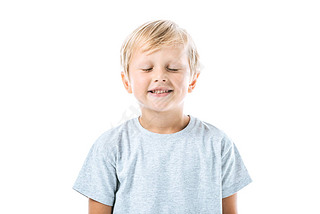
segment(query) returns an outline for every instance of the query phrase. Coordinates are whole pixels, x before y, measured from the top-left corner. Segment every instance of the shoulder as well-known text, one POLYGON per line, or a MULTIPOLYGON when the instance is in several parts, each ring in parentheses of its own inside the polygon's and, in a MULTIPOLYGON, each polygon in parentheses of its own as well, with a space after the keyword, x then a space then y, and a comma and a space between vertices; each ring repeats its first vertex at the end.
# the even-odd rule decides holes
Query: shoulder
POLYGON ((99 151, 106 151, 106 150, 110 151, 114 150, 118 147, 121 142, 124 135, 126 135, 131 128, 133 119, 129 119, 121 124, 111 128, 102 133, 96 140, 93 145, 94 148, 99 151))
POLYGON ((197 130, 196 133, 201 133, 202 137, 203 136, 209 137, 213 139, 215 143, 219 143, 221 147, 222 150, 228 150, 233 144, 233 143, 231 139, 225 132, 225 131, 209 122, 204 121, 198 118, 195 118, 196 121, 195 128, 197 130))
POLYGON ((194 117, 196 122, 195 123, 195 128, 199 134, 199 132, 203 135, 211 136, 222 140, 226 135, 224 131, 216 126, 209 122, 207 122, 203 120, 196 117, 194 117))

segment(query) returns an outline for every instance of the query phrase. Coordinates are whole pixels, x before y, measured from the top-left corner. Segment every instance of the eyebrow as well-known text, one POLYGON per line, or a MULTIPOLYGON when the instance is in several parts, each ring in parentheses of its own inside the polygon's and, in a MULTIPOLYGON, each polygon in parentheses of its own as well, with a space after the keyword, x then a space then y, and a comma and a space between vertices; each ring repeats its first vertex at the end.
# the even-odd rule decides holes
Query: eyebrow
MULTIPOLYGON (((144 61, 136 63, 137 66, 150 66, 155 63, 150 62, 152 61, 147 61, 143 62, 144 61)), ((179 61, 172 61, 174 62, 170 61, 172 62, 167 63, 167 65, 173 65, 180 66, 184 66, 183 63, 182 63, 179 61)))

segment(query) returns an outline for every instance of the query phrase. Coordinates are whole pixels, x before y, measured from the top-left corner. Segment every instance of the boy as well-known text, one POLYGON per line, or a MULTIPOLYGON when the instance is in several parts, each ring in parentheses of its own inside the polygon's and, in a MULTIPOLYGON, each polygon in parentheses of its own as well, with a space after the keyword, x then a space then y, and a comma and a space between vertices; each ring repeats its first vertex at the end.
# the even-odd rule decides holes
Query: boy
POLYGON ((187 94, 192 92, 195 87, 200 72, 199 67, 199 57, 195 46, 189 34, 171 21, 165 19, 146 23, 135 30, 124 43, 121 50, 121 63, 123 67, 121 74, 122 80, 126 90, 134 95, 137 100, 141 110, 141 115, 103 133, 93 145, 73 187, 77 191, 89 198, 89 213, 94 214, 137 214, 141 213, 148 214, 219 214, 237 214, 236 201, 236 193, 252 181, 236 147, 224 132, 212 125, 202 121, 195 117, 183 113, 184 100, 187 94))

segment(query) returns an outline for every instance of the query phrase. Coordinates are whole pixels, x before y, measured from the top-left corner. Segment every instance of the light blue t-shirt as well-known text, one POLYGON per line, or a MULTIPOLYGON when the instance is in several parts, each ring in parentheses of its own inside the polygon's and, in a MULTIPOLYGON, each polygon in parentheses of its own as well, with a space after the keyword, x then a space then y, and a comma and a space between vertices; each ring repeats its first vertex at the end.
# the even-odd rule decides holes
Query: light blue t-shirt
POLYGON ((160 134, 149 131, 142 127, 137 117, 129 120, 114 128, 109 129, 100 136, 93 145, 87 157, 75 183, 73 189, 86 196, 105 205, 113 206, 113 214, 222 214, 222 198, 230 196, 252 182, 247 170, 235 145, 224 132, 214 126, 190 115, 190 120, 187 126, 181 131, 170 134, 160 134))

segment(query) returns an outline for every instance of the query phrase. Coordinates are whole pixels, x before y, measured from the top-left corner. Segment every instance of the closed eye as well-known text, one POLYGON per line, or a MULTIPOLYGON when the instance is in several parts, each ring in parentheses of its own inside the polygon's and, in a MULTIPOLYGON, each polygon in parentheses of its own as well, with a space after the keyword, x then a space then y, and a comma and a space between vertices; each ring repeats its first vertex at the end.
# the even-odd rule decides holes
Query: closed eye
POLYGON ((174 69, 168 68, 168 70, 173 71, 178 71, 178 69, 174 69))
POLYGON ((144 71, 149 71, 153 69, 151 68, 147 69, 141 69, 144 71))
MULTIPOLYGON (((179 69, 166 68, 170 71, 178 71, 179 69)), ((143 71, 151 71, 152 69, 153 68, 150 68, 146 69, 140 69, 143 71)))

